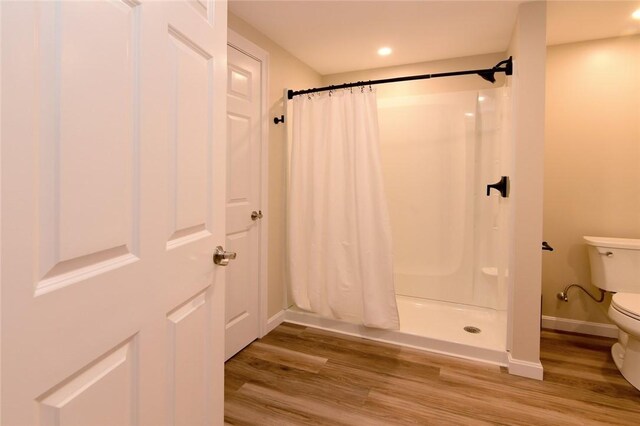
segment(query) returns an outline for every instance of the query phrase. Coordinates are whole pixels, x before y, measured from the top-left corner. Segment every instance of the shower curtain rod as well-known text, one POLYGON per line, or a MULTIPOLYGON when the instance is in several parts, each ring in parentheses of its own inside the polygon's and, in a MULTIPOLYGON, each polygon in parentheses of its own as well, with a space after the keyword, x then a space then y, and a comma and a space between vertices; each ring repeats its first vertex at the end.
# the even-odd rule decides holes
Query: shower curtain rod
POLYGON ((354 82, 317 88, 308 89, 296 91, 292 90, 288 90, 288 100, 292 99, 294 96, 312 93, 348 88, 362 86, 390 83, 417 80, 445 77, 476 74, 488 81, 492 83, 496 82, 494 74, 503 72, 507 75, 512 75, 513 64, 511 55, 508 59, 500 62, 491 68, 485 69, 470 70, 418 75, 392 78, 376 80, 354 82))

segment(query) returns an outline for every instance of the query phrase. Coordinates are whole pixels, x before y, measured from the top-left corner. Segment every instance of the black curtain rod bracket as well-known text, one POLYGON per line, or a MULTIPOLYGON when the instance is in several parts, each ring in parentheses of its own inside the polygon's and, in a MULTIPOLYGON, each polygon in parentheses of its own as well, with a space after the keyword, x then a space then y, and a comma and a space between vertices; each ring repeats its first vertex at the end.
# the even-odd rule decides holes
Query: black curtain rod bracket
POLYGON ((446 77, 465 75, 477 75, 489 82, 495 83, 495 73, 504 73, 508 76, 512 75, 513 71, 512 56, 500 62, 491 68, 485 69, 470 70, 418 75, 375 80, 355 82, 296 91, 288 89, 287 96, 290 101, 294 96, 313 93, 363 86, 408 81, 446 77))

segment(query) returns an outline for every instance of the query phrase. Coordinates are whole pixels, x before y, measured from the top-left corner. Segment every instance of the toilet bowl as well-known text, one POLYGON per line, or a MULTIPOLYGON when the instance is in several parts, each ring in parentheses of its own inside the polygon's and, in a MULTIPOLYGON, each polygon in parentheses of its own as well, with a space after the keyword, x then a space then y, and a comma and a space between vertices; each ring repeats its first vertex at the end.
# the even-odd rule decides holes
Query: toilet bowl
POLYGON ((624 293, 618 293, 613 296, 608 313, 609 317, 614 324, 624 333, 621 339, 613 345, 611 351, 614 362, 624 377, 636 388, 640 390, 640 294, 624 293))
POLYGON ((615 364, 627 381, 640 390, 640 239, 629 239, 585 236, 591 269, 591 278, 594 285, 606 291, 614 292, 608 312, 609 319, 620 329, 618 342, 613 345, 611 351, 615 364))

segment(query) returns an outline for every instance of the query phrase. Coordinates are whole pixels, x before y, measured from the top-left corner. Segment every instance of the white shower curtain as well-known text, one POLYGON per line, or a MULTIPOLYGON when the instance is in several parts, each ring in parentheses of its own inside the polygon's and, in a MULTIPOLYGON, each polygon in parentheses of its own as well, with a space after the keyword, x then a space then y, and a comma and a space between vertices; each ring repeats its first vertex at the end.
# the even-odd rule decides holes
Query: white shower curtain
POLYGON ((289 275, 293 301, 299 308, 328 317, 359 323, 371 327, 390 329, 400 328, 394 290, 390 222, 383 189, 375 91, 357 88, 320 94, 296 96, 293 100, 293 136, 290 161, 288 223, 289 275))

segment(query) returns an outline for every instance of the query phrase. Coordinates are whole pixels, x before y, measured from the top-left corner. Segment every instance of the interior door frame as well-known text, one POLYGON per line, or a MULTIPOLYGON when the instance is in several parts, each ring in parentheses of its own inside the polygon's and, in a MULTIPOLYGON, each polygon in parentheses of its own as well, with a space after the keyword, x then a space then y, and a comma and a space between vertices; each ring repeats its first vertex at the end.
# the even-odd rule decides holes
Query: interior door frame
MULTIPOLYGON (((0 252, 0 401, 2 401, 2 340, 2 319, 3 315, 2 308, 2 289, 4 284, 2 281, 2 257, 0 252)), ((2 163, 1 159, 2 145, 2 90, 2 71, 0 66, 0 194, 3 193, 1 190, 2 186, 2 163)), ((0 1, 0 63, 2 56, 2 12, 3 6, 0 1)), ((0 195, 0 242, 2 240, 2 196, 0 195)), ((2 405, 0 402, 0 424, 2 424, 3 417, 2 416, 2 405)))
POLYGON ((259 294, 259 339, 269 332, 268 325, 268 221, 269 217, 268 202, 268 161, 269 121, 268 94, 269 80, 268 76, 269 64, 269 53, 260 47, 228 28, 227 46, 232 47, 260 62, 261 70, 261 106, 260 119, 261 123, 260 158, 261 173, 260 178, 260 209, 265 212, 266 220, 260 222, 259 245, 259 276, 258 280, 259 294))

